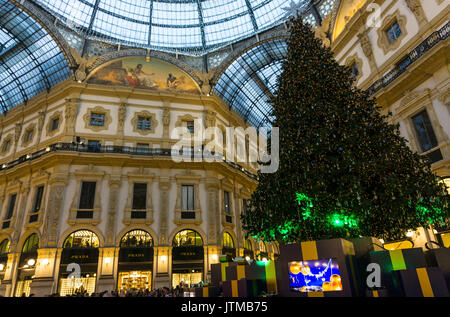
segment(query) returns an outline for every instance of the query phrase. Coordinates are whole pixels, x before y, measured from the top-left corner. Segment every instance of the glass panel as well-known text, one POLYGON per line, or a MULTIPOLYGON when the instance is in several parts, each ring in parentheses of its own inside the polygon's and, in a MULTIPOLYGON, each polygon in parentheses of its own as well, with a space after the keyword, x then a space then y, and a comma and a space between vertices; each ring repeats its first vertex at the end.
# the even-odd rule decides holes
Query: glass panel
POLYGON ((195 272, 197 273, 173 273, 172 276, 172 285, 174 289, 178 286, 187 286, 189 287, 194 284, 199 284, 203 279, 203 273, 199 272, 195 272))
POLYGON ((203 245, 203 241, 200 235, 196 232, 192 230, 184 230, 177 233, 177 234, 174 238, 173 243, 173 247, 186 246, 201 246, 203 245))
POLYGON ((5 220, 9 219, 13 216, 17 194, 14 194, 10 196, 10 200, 8 208, 8 211, 5 220))
POLYGON ((225 247, 234 248, 234 242, 230 234, 226 232, 223 235, 222 243, 222 247, 225 247))
POLYGON ((230 199, 230 193, 226 191, 224 193, 224 201, 225 213, 229 215, 231 214, 230 199))
POLYGON ((119 291, 125 291, 133 289, 138 290, 136 291, 143 290, 151 290, 152 272, 150 271, 130 271, 128 272, 120 272, 118 280, 119 281, 118 288, 119 291))
POLYGON ((419 139, 421 147, 423 152, 425 152, 437 146, 437 140, 428 115, 426 110, 413 117, 413 123, 419 139))
POLYGON ((135 230, 128 232, 122 239, 120 245, 120 247, 152 247, 153 245, 153 239, 149 233, 145 231, 141 230, 135 230))
POLYGON ((53 131, 57 129, 59 125, 59 118, 54 119, 52 120, 51 129, 53 131))
POLYGON ((82 185, 80 198, 79 209, 93 209, 94 207, 94 203, 96 186, 96 182, 82 182, 82 185))
POLYGON ((137 128, 141 130, 151 130, 151 118, 143 117, 138 117, 138 121, 137 128))
POLYGON ((75 294, 81 294, 86 293, 90 295, 95 292, 96 277, 87 275, 80 278, 61 278, 59 284, 60 296, 65 296, 75 294))
POLYGON ((22 249, 22 253, 31 253, 36 252, 39 247, 39 239, 37 235, 38 234, 33 234, 29 236, 25 242, 23 247, 22 249))
POLYGON ((135 210, 146 210, 147 190, 147 184, 145 183, 134 183, 133 194, 133 200, 132 209, 135 210))
POLYGON ((90 125, 93 126, 104 126, 105 116, 105 114, 97 113, 91 113, 90 125))
POLYGON ((36 188, 35 199, 33 208, 32 212, 39 212, 41 207, 42 199, 44 188, 44 186, 40 186, 36 188))
POLYGON ((194 186, 192 185, 183 185, 182 188, 182 210, 194 210, 194 186))
POLYGON ((88 247, 98 248, 99 246, 99 240, 96 234, 91 231, 87 230, 80 230, 73 233, 67 237, 65 241, 64 240, 63 248, 90 248, 88 247))

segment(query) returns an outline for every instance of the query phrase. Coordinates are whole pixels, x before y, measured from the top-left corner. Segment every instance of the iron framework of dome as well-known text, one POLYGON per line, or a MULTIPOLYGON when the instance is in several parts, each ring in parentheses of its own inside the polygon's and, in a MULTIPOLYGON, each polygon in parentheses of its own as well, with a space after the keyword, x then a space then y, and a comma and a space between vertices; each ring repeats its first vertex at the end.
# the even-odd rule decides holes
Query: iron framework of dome
POLYGON ((64 56, 54 40, 41 25, 25 12, 7 0, 0 0, 0 102, 1 112, 5 112, 17 105, 27 101, 34 96, 46 90, 71 76, 71 72, 64 56))
POLYGON ((114 1, 104 0, 33 0, 33 2, 55 15, 70 28, 88 38, 135 47, 142 47, 157 50, 172 52, 176 50, 191 55, 203 55, 226 45, 254 35, 283 22, 291 15, 292 8, 301 11, 307 10, 310 4, 310 0, 299 0, 291 3, 285 0, 118 0, 114 1))

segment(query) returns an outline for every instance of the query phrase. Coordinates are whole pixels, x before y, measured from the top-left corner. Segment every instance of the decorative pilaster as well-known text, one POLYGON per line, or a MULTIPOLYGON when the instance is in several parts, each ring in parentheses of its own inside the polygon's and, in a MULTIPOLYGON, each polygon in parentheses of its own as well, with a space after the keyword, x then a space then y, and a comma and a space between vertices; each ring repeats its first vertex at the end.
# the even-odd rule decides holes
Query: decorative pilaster
POLYGON ((65 124, 65 135, 66 133, 65 141, 70 142, 72 141, 75 134, 75 130, 76 120, 78 112, 79 107, 80 99, 76 99, 74 98, 72 99, 66 99, 65 118, 66 123, 65 124))
POLYGON ((18 242, 20 238, 23 220, 24 215, 26 212, 28 197, 30 191, 30 187, 28 183, 21 187, 20 203, 17 210, 17 214, 15 222, 10 225, 14 228, 13 236, 12 237, 11 246, 17 246, 18 242))
POLYGON ((118 124, 117 133, 119 134, 120 138, 120 140, 116 140, 121 143, 117 145, 123 145, 124 127, 125 122, 126 118, 127 108, 127 104, 123 102, 122 102, 119 107, 118 112, 118 124))
POLYGON ((109 185, 110 188, 109 193, 108 218, 107 219, 106 242, 105 242, 107 246, 114 245, 115 231, 116 217, 117 219, 118 199, 120 190, 121 182, 120 176, 116 176, 110 178, 109 185))
POLYGON ((168 231, 167 233, 168 227, 168 210, 169 192, 171 184, 167 178, 162 178, 159 182, 159 186, 161 195, 160 206, 160 233, 159 231, 160 240, 159 245, 168 245, 168 231))
POLYGON ((60 178, 55 177, 52 179, 50 179, 49 184, 50 188, 47 205, 46 212, 46 217, 44 223, 42 238, 42 246, 55 247, 57 246, 57 242, 59 227, 60 217, 62 212, 64 192, 67 185, 67 179, 60 178))
MULTIPOLYGON (((167 139, 166 140, 170 139, 170 133, 169 129, 170 123, 170 112, 169 108, 170 106, 170 102, 166 100, 164 100, 164 104, 162 117, 163 127, 163 139, 167 139)), ((167 148, 169 147, 169 143, 167 142, 163 142, 162 146, 163 148, 167 148)))
POLYGON ((406 3, 409 9, 412 11, 416 18, 419 24, 420 28, 426 25, 428 21, 425 14, 422 6, 420 0, 405 0, 406 3))
POLYGON ((360 43, 365 56, 368 59, 372 74, 378 71, 378 68, 375 61, 372 45, 368 36, 368 31, 369 33, 370 29, 365 29, 365 30, 358 34, 359 41, 360 43))
POLYGON ((208 232, 208 244, 214 244, 218 243, 217 234, 217 222, 216 224, 218 209, 217 211, 217 206, 216 202, 218 201, 218 186, 217 182, 209 182, 205 185, 207 192, 207 206, 208 232))

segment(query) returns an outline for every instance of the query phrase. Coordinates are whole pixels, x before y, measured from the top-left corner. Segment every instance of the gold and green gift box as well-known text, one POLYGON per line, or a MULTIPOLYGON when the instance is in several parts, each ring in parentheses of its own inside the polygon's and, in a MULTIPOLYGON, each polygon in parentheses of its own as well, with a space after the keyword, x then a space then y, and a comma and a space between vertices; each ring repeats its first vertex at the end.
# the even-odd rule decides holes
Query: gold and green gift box
POLYGON ((399 289, 401 290, 402 296, 409 297, 449 297, 449 291, 446 285, 443 273, 438 267, 431 267, 425 268, 415 268, 395 271, 393 272, 399 284, 399 289))

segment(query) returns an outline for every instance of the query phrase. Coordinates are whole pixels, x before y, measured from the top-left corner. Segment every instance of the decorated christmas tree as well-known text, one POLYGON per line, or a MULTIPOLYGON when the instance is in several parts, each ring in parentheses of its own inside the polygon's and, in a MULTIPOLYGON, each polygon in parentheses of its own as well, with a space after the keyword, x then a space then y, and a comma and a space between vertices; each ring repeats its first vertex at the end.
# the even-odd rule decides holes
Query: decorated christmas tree
POLYGON ((398 126, 388 123, 390 114, 382 114, 381 110, 365 91, 355 88, 350 68, 338 65, 330 49, 322 45, 309 26, 298 19, 291 21, 291 34, 288 43, 288 56, 283 66, 283 71, 278 80, 279 88, 272 101, 275 119, 273 126, 279 128, 280 165, 278 171, 272 174, 259 173, 259 184, 251 199, 249 211, 242 218, 244 228, 250 236, 261 238, 267 241, 292 242, 333 238, 349 238, 363 236, 372 236, 389 240, 403 239, 408 230, 431 225, 448 226, 449 212, 448 206, 449 198, 445 187, 432 172, 429 161, 424 157, 412 152, 404 138, 400 136, 398 126))

